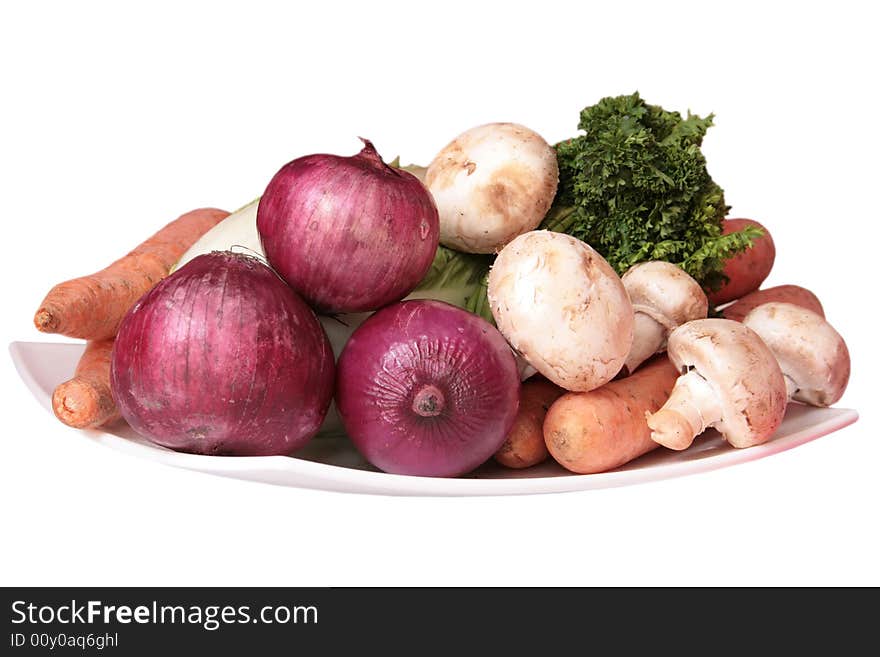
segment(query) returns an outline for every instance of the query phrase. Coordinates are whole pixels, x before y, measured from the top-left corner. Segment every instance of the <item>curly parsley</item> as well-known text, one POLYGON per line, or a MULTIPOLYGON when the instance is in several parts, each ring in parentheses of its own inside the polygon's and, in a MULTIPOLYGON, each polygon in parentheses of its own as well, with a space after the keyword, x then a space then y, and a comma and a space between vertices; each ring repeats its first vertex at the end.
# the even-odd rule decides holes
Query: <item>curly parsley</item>
POLYGON ((749 246, 762 232, 753 228, 722 236, 722 221, 728 210, 722 189, 710 178, 700 146, 713 118, 711 114, 705 118, 689 114, 686 120, 678 113, 645 103, 637 92, 629 96, 607 97, 581 111, 579 127, 584 134, 555 145, 561 174, 556 199, 541 228, 568 233, 590 244, 621 274, 635 263, 648 260, 666 260, 677 264, 705 286, 714 288, 723 281, 722 269, 726 259, 749 246))

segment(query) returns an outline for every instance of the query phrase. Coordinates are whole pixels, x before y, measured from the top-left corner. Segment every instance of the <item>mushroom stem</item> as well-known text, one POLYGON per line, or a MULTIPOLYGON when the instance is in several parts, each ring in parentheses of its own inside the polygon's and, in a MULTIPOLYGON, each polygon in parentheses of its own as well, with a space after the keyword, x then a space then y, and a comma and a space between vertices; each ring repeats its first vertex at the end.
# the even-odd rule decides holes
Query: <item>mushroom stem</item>
POLYGON ((654 441, 670 449, 683 450, 690 446, 696 436, 721 420, 721 405, 714 389, 696 370, 691 370, 678 378, 669 398, 661 409, 647 418, 647 424, 652 430, 651 436, 654 441))
POLYGON ((634 326, 633 343, 622 370, 622 375, 627 376, 633 372, 646 360, 658 351, 664 343, 667 335, 667 329, 648 314, 637 311, 634 316, 634 326))

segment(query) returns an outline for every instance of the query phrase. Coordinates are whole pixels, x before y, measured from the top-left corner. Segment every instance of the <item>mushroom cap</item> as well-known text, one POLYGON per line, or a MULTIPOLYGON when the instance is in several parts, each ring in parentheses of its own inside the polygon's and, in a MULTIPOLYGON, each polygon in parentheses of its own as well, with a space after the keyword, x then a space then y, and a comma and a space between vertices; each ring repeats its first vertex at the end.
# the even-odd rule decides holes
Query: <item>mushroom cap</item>
POLYGON ((513 123, 492 123, 473 128, 461 134, 441 150, 429 165, 424 181, 435 200, 440 218, 440 243, 462 251, 474 253, 494 253, 518 235, 536 228, 549 210, 557 188, 559 173, 555 150, 538 134, 525 126, 513 123))
POLYGON ((641 312, 646 314, 670 331, 689 321, 705 318, 708 312, 708 301, 705 293, 697 281, 675 264, 664 261, 649 261, 634 265, 623 274, 622 281, 630 297, 634 312, 641 312))
POLYGON ((631 348, 633 337, 633 313, 629 298, 618 275, 604 259, 587 244, 569 235, 542 230, 529 232, 516 238, 501 250, 489 274, 488 299, 496 324, 511 345, 540 373, 559 386, 572 391, 589 391, 610 381, 620 370, 631 348))
POLYGON ((781 302, 769 302, 756 307, 745 316, 743 323, 757 333, 776 356, 782 370, 798 387, 792 398, 816 406, 828 406, 838 401, 846 388, 850 373, 850 356, 845 342, 836 330, 819 314, 794 304, 781 302))
POLYGON ((691 321, 678 327, 670 334, 667 347, 668 357, 680 371, 695 369, 716 392, 721 411, 721 421, 713 425, 731 445, 741 448, 763 443, 772 435, 783 419, 787 402, 786 386, 781 369, 773 353, 753 330, 733 320, 711 318, 691 321))

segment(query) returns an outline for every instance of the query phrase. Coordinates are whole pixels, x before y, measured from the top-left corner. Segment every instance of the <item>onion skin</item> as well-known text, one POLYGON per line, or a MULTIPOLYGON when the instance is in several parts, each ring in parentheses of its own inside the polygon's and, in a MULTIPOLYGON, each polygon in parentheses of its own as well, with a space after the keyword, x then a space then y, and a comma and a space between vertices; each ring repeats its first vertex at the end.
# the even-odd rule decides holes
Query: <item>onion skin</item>
POLYGON ((158 444, 178 451, 214 455, 287 455, 301 447, 317 432, 329 406, 333 389, 334 363, 329 341, 313 312, 271 269, 253 257, 227 252, 215 252, 197 257, 158 284, 135 304, 122 322, 112 353, 111 388, 124 419, 140 434, 158 444))
POLYGON ((491 457, 504 442, 516 416, 519 402, 519 377, 513 355, 502 335, 484 319, 446 303, 430 300, 412 300, 394 304, 375 313, 353 333, 338 361, 336 400, 346 431, 357 448, 370 463, 388 473, 426 476, 456 476, 473 470, 491 457))
POLYGON ((386 165, 368 140, 363 150, 353 157, 319 154, 299 158, 285 165, 273 177, 260 201, 257 214, 257 227, 266 256, 271 266, 318 311, 326 314, 371 311, 401 299, 414 289, 428 271, 439 243, 439 218, 434 200, 421 182, 412 174, 386 165))

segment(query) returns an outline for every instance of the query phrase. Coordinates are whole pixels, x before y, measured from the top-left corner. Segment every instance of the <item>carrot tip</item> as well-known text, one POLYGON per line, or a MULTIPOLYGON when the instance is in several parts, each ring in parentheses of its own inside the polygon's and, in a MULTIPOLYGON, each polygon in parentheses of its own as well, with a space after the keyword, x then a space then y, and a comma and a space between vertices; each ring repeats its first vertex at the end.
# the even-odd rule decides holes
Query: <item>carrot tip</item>
POLYGON ((52 333, 56 332, 58 322, 51 312, 42 307, 35 315, 34 320, 35 327, 42 332, 52 333))
POLYGON ((102 419, 102 415, 97 392, 93 387, 75 378, 58 386, 53 393, 52 404, 56 417, 66 425, 76 428, 88 428, 93 426, 102 419))

